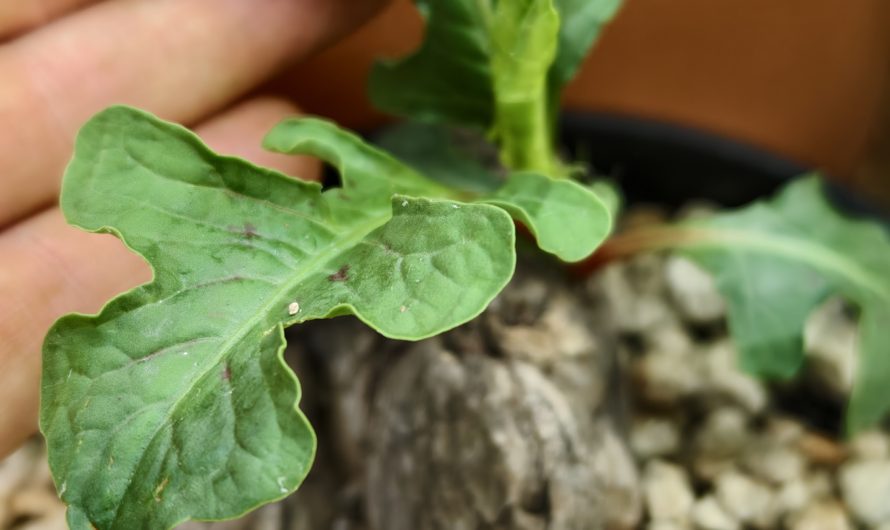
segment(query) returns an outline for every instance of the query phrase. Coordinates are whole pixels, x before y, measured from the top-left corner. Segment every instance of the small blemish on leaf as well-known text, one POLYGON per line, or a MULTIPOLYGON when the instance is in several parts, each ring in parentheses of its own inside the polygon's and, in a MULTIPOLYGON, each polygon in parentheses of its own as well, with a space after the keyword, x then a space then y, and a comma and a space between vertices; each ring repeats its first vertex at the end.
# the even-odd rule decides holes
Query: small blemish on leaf
POLYGON ((294 301, 295 302, 291 302, 288 306, 288 314, 293 316, 297 314, 300 310, 300 306, 298 302, 294 301))
POLYGON ((461 208, 460 207, 459 205, 455 204, 454 205, 453 203, 452 208, 457 209, 461 208))
POLYGON ((225 381, 230 381, 231 377, 231 370, 228 364, 226 364, 222 373, 222 379, 225 381))
POLYGON ((404 305, 402 305, 399 310, 402 314, 403 313, 407 310, 407 307, 404 305))
POLYGON ((281 493, 285 493, 289 490, 284 486, 285 477, 278 477, 277 482, 278 485, 281 493))
POLYGON ((328 276, 327 279, 332 282, 338 282, 345 281, 349 279, 349 275, 348 274, 350 267, 349 265, 343 265, 337 272, 328 276))
POLYGON ((248 239, 252 239, 258 236, 257 230, 256 226, 248 222, 249 223, 244 223, 243 228, 241 232, 244 237, 248 239))
POLYGON ((169 483, 169 477, 165 477, 161 483, 157 486, 153 493, 153 497, 156 502, 161 502, 161 494, 169 483))
POLYGON ((408 201, 407 200, 403 200, 401 204, 402 207, 406 207, 408 205, 408 201))
POLYGON ((188 356, 189 354, 189 352, 187 351, 183 351, 182 354, 184 356, 188 356))

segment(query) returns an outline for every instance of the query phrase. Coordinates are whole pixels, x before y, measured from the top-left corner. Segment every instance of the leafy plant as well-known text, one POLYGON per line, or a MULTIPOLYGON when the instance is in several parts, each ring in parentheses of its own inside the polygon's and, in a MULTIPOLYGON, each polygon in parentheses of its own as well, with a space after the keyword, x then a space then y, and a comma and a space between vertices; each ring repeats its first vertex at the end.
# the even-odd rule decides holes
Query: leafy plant
MULTIPOLYGON (((69 315, 59 320, 45 337, 41 421, 49 447, 51 468, 73 529, 168 528, 189 519, 213 520, 233 517, 294 492, 309 471, 317 444, 312 430, 299 408, 299 382, 283 361, 284 327, 351 313, 388 338, 415 340, 431 336, 476 317, 510 279, 516 259, 514 221, 525 226, 543 250, 566 262, 588 257, 610 233, 615 203, 608 194, 570 179, 573 170, 555 155, 555 124, 559 95, 603 25, 616 12, 618 0, 417 0, 428 21, 426 41, 414 56, 379 65, 371 75, 370 94, 381 108, 415 120, 381 140, 398 158, 321 119, 287 119, 266 136, 265 147, 283 153, 315 156, 339 170, 341 187, 327 189, 209 151, 191 132, 132 108, 113 107, 92 118, 81 130, 62 186, 61 207, 70 223, 89 231, 113 233, 152 265, 154 281, 111 300, 97 316, 69 315), (465 136, 489 138, 489 158, 459 141, 465 136)), ((803 181, 773 203, 694 225, 620 236, 605 246, 610 253, 676 246, 714 272, 731 305, 731 325, 752 370, 787 376, 800 364, 800 328, 807 311, 831 290, 841 292, 863 307, 864 352, 869 369, 853 400, 853 425, 876 420, 890 405, 876 389, 890 363, 879 355, 879 323, 888 319, 887 255, 886 236, 873 227, 844 220, 822 203, 814 181, 803 181)))
MULTIPOLYGON (((511 278, 515 261, 513 216, 534 234, 541 248, 565 260, 579 260, 590 254, 610 232, 611 213, 593 190, 571 180, 555 178, 532 170, 555 168, 551 136, 531 160, 518 160, 517 150, 541 131, 529 127, 551 121, 550 62, 534 45, 504 51, 502 47, 530 30, 555 51, 558 14, 551 1, 538 1, 486 3, 435 2, 434 10, 471 8, 486 18, 473 37, 500 51, 486 58, 493 74, 478 81, 498 98, 481 102, 496 124, 505 164, 513 173, 490 193, 457 190, 442 185, 331 123, 312 118, 285 120, 264 141, 269 150, 318 157, 339 169, 342 186, 327 190, 233 158, 215 155, 187 130, 131 108, 113 107, 92 118, 81 130, 63 184, 60 204, 69 222, 88 231, 112 233, 151 264, 154 280, 109 302, 97 316, 69 315, 56 322, 45 339, 41 422, 50 450, 50 465, 73 528, 168 528, 185 520, 232 518, 295 491, 310 468, 317 441, 298 405, 300 392, 297 380, 282 359, 285 326, 351 313, 387 337, 414 340, 437 334, 476 316, 511 278), (506 91, 525 98, 525 87, 534 87, 534 104, 509 105, 506 91)), ((564 64, 552 75, 557 89, 566 75, 564 64)), ((404 86, 407 92, 423 86, 420 80, 404 86)))

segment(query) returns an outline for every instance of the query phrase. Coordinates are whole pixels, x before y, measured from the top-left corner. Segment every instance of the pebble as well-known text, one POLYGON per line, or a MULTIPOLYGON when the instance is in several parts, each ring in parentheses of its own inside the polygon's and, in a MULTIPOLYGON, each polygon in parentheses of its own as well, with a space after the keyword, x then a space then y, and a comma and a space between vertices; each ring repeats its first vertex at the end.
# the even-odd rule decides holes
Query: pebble
POLYGON ((772 492, 769 487, 735 470, 730 470, 720 475, 716 481, 716 496, 720 503, 727 512, 742 522, 769 527, 775 515, 772 500, 772 492))
POLYGON ((849 449, 852 457, 857 459, 866 460, 885 460, 890 459, 890 441, 884 433, 877 431, 866 431, 856 435, 849 444, 849 449))
POLYGON ((689 530, 690 528, 688 524, 684 522, 659 520, 661 521, 651 521, 646 524, 645 529, 648 530, 689 530))
POLYGON ((714 496, 708 495, 697 501, 693 507, 692 512, 692 520, 696 529, 701 530, 738 530, 741 525, 737 520, 727 513, 714 496))
POLYGON ((748 417, 743 411, 736 407, 723 407, 712 412, 706 419, 696 434, 694 441, 695 450, 697 455, 712 457, 729 457, 740 453, 749 441, 748 417))
POLYGON ((805 508, 813 499, 813 495, 804 479, 802 478, 797 478, 782 485, 775 497, 775 507, 778 513, 782 515, 787 514, 793 514, 805 508))
POLYGON ((839 484, 845 503, 857 520, 866 524, 874 526, 890 521, 890 461, 877 461, 861 460, 847 463, 840 469, 839 478, 839 484))
POLYGON ((703 389, 703 381, 701 376, 684 357, 667 353, 652 353, 635 362, 635 371, 643 383, 640 389, 643 398, 650 403, 664 407, 673 405, 679 400, 703 389))
POLYGON ((852 526, 846 513, 841 505, 836 502, 831 501, 812 504, 799 513, 790 518, 788 526, 791 530, 852 530, 852 526))
POLYGON ((735 407, 725 407, 713 411, 706 419, 693 438, 693 452, 692 467, 697 478, 707 482, 712 482, 722 473, 733 468, 739 455, 749 441, 750 437, 747 414, 735 407))
POLYGON ((656 292, 646 292, 653 289, 647 285, 635 285, 631 277, 630 265, 617 263, 608 266, 598 275, 594 278, 590 285, 594 296, 604 298, 610 309, 610 316, 615 326, 622 332, 641 334, 675 318, 672 310, 664 299, 656 292))
POLYGON ((804 479, 806 485, 810 493, 814 499, 826 499, 831 497, 834 493, 833 481, 831 476, 827 471, 822 470, 818 471, 811 471, 804 479))
POLYGON ((643 475, 643 488, 646 504, 650 518, 657 521, 687 522, 694 501, 694 497, 687 474, 680 466, 661 460, 652 460, 646 465, 643 475))
POLYGON ((666 284, 670 295, 680 315, 689 322, 695 324, 705 324, 714 322, 726 317, 726 306, 723 298, 717 289, 713 277, 709 273, 690 260, 675 255, 666 258, 664 270, 666 284))
POLYGON ((838 396, 844 397, 848 396, 853 387, 858 361, 857 349, 858 333, 857 326, 846 314, 845 302, 840 298, 831 298, 815 310, 805 324, 804 333, 804 346, 807 353, 808 372, 815 382, 838 396))
POLYGON ((635 455, 639 458, 646 460, 651 458, 668 456, 677 452, 680 446, 680 432, 673 422, 665 419, 657 418, 646 418, 634 422, 630 434, 630 445, 635 455))
POLYGON ((744 466, 755 476, 772 484, 778 485, 799 477, 803 474, 806 464, 803 456, 798 452, 786 446, 779 446, 763 442, 750 445, 745 452, 743 459, 744 466))
POLYGON ((768 402, 768 396, 765 388, 761 382, 739 370, 735 349, 728 339, 714 344, 704 352, 704 365, 702 377, 707 389, 716 394, 725 396, 744 408, 751 414, 759 414, 765 409, 768 402))
POLYGON ((659 352, 673 354, 678 356, 694 353, 695 347, 692 339, 683 327, 682 323, 677 320, 670 320, 661 323, 645 332, 644 337, 644 342, 648 350, 650 355, 654 352, 659 352))

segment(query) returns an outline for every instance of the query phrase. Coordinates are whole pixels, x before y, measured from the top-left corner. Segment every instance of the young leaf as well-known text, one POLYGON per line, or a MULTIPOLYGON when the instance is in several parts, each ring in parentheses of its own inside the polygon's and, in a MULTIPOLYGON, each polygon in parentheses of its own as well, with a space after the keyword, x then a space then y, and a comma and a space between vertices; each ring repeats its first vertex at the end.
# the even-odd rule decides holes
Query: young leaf
POLYGON ((512 175, 504 186, 484 202, 504 208, 515 219, 523 223, 534 235, 540 248, 566 261, 578 261, 590 255, 608 235, 611 229, 611 214, 608 208, 592 190, 570 180, 556 180, 534 173, 517 173, 512 175))
MULTIPOLYGON (((547 74, 549 112, 554 113, 561 88, 574 76, 581 61, 593 44, 601 29, 616 13, 622 0, 527 0, 494 2, 490 0, 414 0, 427 22, 425 39, 420 49, 405 59, 380 63, 373 69, 370 79, 370 96, 375 105, 388 112, 422 121, 471 126, 486 130, 495 125, 495 76, 492 71, 493 62, 508 59, 537 70, 541 61, 549 59, 552 63, 547 74), (558 33, 554 33, 553 23, 558 24, 558 33), (502 59, 494 59, 500 53, 502 59)), ((518 89, 526 76, 504 76, 499 90, 518 89)))
POLYGON ((879 225, 848 219, 837 212, 827 203, 817 178, 806 178, 791 184, 775 199, 707 220, 693 222, 665 240, 666 246, 675 246, 714 275, 719 289, 727 298, 731 332, 740 349, 743 367, 758 374, 781 377, 793 376, 803 360, 802 328, 811 311, 830 294, 837 292, 861 308, 861 362, 847 420, 851 429, 855 430, 877 422, 890 408, 890 395, 886 391, 886 381, 890 380, 890 350, 886 325, 890 320, 890 239, 879 225))
POLYGON ((70 222, 89 231, 114 233, 154 267, 154 280, 109 302, 97 316, 69 315, 54 324, 45 341, 40 422, 49 446, 51 468, 73 529, 167 528, 189 519, 213 520, 233 517, 292 492, 306 476, 316 447, 313 432, 297 406, 300 387, 282 359, 283 327, 313 319, 352 313, 386 336, 418 340, 475 317, 511 277, 515 261, 513 223, 496 207, 387 194, 424 187, 416 175, 400 173, 392 160, 363 148, 359 140, 318 121, 289 122, 277 136, 307 134, 293 150, 323 156, 342 170, 344 189, 322 193, 320 187, 211 152, 191 132, 138 111, 120 107, 101 112, 82 129, 63 184, 62 208, 70 222))
POLYGON ((399 61, 378 63, 372 71, 369 81, 369 94, 375 105, 384 111, 421 121, 453 123, 486 129, 492 124, 494 116, 494 96, 490 72, 490 43, 488 32, 491 15, 490 0, 416 0, 417 7, 427 21, 425 39, 420 49, 412 55, 399 61))

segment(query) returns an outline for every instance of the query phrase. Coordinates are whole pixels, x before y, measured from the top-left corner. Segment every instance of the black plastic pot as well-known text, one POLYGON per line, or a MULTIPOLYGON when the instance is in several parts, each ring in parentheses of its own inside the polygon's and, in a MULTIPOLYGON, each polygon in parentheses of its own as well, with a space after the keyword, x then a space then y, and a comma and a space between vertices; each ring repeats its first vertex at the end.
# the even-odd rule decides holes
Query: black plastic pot
MULTIPOLYGON (((743 142, 676 124, 619 115, 575 112, 561 116, 562 142, 573 159, 589 162, 597 172, 611 177, 621 187, 629 204, 645 202, 678 207, 692 199, 701 199, 729 207, 741 206, 770 194, 791 179, 815 169, 743 142)), ((854 216, 869 216, 890 224, 888 214, 853 192, 831 183, 830 178, 826 188, 835 205, 854 216)))

